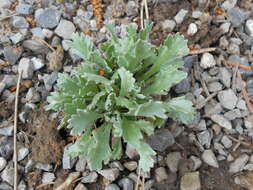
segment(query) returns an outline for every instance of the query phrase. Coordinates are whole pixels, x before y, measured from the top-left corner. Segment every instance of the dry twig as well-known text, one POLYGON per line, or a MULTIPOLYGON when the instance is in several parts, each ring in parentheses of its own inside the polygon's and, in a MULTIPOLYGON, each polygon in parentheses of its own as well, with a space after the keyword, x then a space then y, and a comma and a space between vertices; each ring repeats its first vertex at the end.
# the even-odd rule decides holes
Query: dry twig
POLYGON ((18 14, 20 13, 17 13, 9 15, 5 16, 1 16, 0 19, 0 21, 2 21, 9 18, 16 16, 20 15, 18 14))
POLYGON ((36 189, 39 189, 49 185, 52 185, 56 182, 48 182, 50 183, 42 184, 37 186, 36 189))
POLYGON ((227 60, 226 65, 233 67, 237 67, 235 66, 239 65, 239 68, 245 70, 251 70, 253 69, 249 66, 235 62, 229 61, 228 62, 227 60))
POLYGON ((19 72, 17 84, 16 94, 15 99, 15 103, 14 120, 14 139, 13 137, 14 145, 14 151, 13 155, 14 167, 14 190, 17 190, 18 182, 18 173, 17 156, 17 127, 18 111, 18 99, 19 95, 20 83, 22 74, 22 70, 21 72, 19 72))
POLYGON ((204 106, 206 106, 204 105, 218 94, 216 93, 212 93, 214 94, 209 95, 206 99, 196 104, 198 105, 194 106, 197 108, 195 109, 200 109, 204 106))
POLYGON ((47 47, 52 51, 54 52, 55 50, 53 47, 44 40, 36 38, 37 37, 32 37, 32 40, 34 40, 43 45, 47 47))
POLYGON ((239 80, 242 93, 243 96, 246 103, 248 109, 250 113, 253 113, 253 105, 251 104, 249 96, 245 88, 242 84, 242 79, 240 71, 238 71, 237 74, 239 80))
POLYGON ((191 50, 189 54, 193 55, 196 54, 201 54, 209 52, 212 52, 216 50, 216 48, 202 48, 204 49, 191 50))

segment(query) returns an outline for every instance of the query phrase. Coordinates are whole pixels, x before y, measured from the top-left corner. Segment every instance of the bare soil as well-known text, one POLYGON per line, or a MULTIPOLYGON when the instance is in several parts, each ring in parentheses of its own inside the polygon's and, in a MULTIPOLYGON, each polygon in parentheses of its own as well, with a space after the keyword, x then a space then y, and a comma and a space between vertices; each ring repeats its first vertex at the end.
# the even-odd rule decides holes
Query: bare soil
POLYGON ((30 146, 32 151, 31 155, 31 159, 43 163, 49 163, 47 164, 55 163, 58 165, 60 165, 63 152, 64 145, 64 141, 61 137, 58 130, 57 129, 57 123, 58 122, 49 120, 49 113, 44 111, 45 110, 41 109, 39 110, 30 114, 30 119, 29 126, 28 130, 31 135, 34 136, 33 140, 30 146))

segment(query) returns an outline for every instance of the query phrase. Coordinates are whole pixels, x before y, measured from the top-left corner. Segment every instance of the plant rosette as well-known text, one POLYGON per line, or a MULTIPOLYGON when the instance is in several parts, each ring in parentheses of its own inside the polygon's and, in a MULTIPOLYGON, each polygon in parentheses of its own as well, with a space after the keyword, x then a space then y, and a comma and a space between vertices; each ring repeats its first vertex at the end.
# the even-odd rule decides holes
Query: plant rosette
POLYGON ((127 143, 136 149, 140 157, 139 164, 139 168, 144 171, 148 171, 153 167, 155 151, 145 142, 144 137, 153 135, 155 128, 161 127, 168 117, 186 124, 193 120, 195 111, 191 101, 187 100, 185 96, 177 97, 164 101, 158 101, 154 97, 166 95, 172 87, 187 77, 187 73, 182 71, 184 63, 181 57, 188 54, 187 41, 179 34, 168 36, 161 47, 156 47, 148 41, 149 34, 152 28, 152 24, 146 24, 145 28, 138 32, 131 24, 126 30, 126 36, 122 39, 117 37, 111 24, 106 26, 111 35, 111 39, 96 48, 90 37, 82 34, 75 34, 70 45, 78 56, 79 56, 85 61, 81 65, 77 66, 72 74, 63 73, 59 74, 57 85, 57 91, 51 93, 48 99, 49 104, 45 108, 49 110, 61 111, 65 114, 60 126, 69 128, 72 135, 81 135, 72 146, 70 146, 68 152, 72 157, 83 156, 87 159, 90 170, 97 170, 102 169, 103 163, 107 163, 111 160, 120 159, 122 155, 122 147, 123 143, 127 143))

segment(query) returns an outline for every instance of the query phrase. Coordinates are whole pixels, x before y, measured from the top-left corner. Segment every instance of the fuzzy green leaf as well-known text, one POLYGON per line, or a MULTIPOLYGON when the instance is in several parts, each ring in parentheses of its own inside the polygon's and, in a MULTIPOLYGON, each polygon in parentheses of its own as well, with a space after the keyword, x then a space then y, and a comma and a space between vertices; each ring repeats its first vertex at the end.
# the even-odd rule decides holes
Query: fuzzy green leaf
POLYGON ((133 89, 134 91, 135 78, 134 80, 133 74, 128 71, 123 67, 122 67, 118 70, 119 76, 120 74, 121 81, 120 96, 125 96, 131 92, 133 89))
POLYGON ((123 119, 122 123, 123 135, 124 141, 128 143, 135 148, 138 152, 140 156, 139 167, 144 171, 149 171, 152 166, 153 168, 154 162, 154 161, 152 157, 153 155, 154 157, 155 153, 149 145, 143 141, 143 136, 141 132, 141 127, 139 126, 143 124, 137 121, 133 121, 125 119, 123 119))
POLYGON ((87 158, 89 166, 92 170, 98 170, 102 169, 102 164, 104 160, 108 160, 110 158, 111 154, 111 149, 109 143, 109 139, 111 130, 111 126, 108 124, 104 124, 104 125, 100 127, 94 131, 92 133, 95 141, 92 149, 90 149, 89 153, 87 158))
POLYGON ((146 82, 147 83, 148 83, 148 87, 142 92, 145 94, 149 94, 166 95, 172 86, 180 82, 187 77, 187 73, 184 72, 177 69, 183 65, 183 62, 181 61, 177 61, 172 64, 168 65, 168 66, 161 70, 153 77, 146 82), (152 81, 153 82, 148 82, 150 81, 152 81))
POLYGON ((93 124, 94 124, 97 119, 102 117, 102 115, 94 112, 89 112, 85 110, 77 110, 77 114, 72 115, 72 116, 69 121, 69 128, 72 128, 71 133, 73 134, 77 134, 81 133, 87 129, 91 128, 93 124))
POLYGON ((164 104, 166 109, 169 113, 169 116, 186 124, 193 120, 195 112, 191 101, 187 100, 184 96, 182 97, 174 98, 169 101, 168 102, 164 104))
POLYGON ((138 105, 135 109, 131 109, 127 114, 129 115, 138 116, 154 118, 156 117, 165 119, 167 118, 166 111, 162 102, 154 101, 149 101, 149 102, 142 104, 138 105))

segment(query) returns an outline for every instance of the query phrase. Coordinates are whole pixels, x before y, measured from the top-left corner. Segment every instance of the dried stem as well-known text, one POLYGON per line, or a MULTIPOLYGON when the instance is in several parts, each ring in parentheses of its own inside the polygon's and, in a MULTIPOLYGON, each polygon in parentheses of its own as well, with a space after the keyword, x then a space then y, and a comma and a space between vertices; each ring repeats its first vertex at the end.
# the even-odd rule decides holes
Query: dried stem
POLYGON ((245 70, 251 70, 253 69, 249 66, 242 64, 236 63, 238 62, 227 61, 226 63, 228 66, 235 67, 238 65, 239 65, 239 68, 245 70))
POLYGON ((251 104, 249 96, 245 88, 242 83, 242 79, 240 71, 239 72, 238 70, 237 75, 239 79, 241 89, 242 93, 243 96, 247 106, 250 113, 253 113, 253 105, 251 104))
POLYGON ((215 48, 202 48, 204 49, 191 50, 189 54, 193 54, 192 55, 196 54, 200 54, 214 51, 217 49, 215 48))
POLYGON ((14 139, 13 137, 14 145, 14 151, 13 155, 14 167, 14 190, 17 190, 18 182, 18 173, 17 156, 17 127, 18 111, 18 99, 19 95, 20 83, 22 74, 22 70, 21 72, 19 72, 17 84, 16 94, 15 99, 15 103, 14 120, 14 139))

